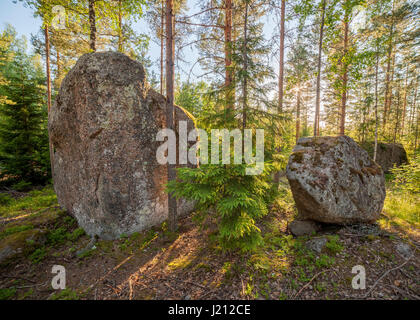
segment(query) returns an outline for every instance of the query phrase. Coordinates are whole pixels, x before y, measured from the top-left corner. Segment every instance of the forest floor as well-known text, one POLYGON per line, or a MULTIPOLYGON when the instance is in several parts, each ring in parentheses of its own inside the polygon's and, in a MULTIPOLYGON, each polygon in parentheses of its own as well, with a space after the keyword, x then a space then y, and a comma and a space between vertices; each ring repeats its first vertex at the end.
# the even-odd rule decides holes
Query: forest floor
POLYGON ((224 252, 217 244, 214 228, 202 230, 188 217, 179 221, 180 230, 176 233, 169 232, 165 224, 143 233, 138 233, 112 241, 98 240, 92 248, 77 255, 79 250, 87 247, 90 239, 77 225, 76 221, 59 208, 52 186, 25 194, 15 193, 13 199, 3 197, 0 206, 0 262, 0 299, 353 299, 420 299, 419 265, 420 247, 419 199, 396 194, 389 190, 383 214, 377 224, 340 227, 331 226, 312 236, 295 238, 288 233, 287 225, 295 215, 291 193, 285 182, 282 191, 282 198, 271 208, 271 212, 260 224, 265 244, 255 252, 245 254, 224 252), (51 285, 53 265, 63 265, 66 270, 66 290, 54 290, 51 285), (366 290, 352 289, 352 267, 362 265, 366 271, 366 290), (308 241, 326 238, 326 244, 319 253, 307 247, 308 241))

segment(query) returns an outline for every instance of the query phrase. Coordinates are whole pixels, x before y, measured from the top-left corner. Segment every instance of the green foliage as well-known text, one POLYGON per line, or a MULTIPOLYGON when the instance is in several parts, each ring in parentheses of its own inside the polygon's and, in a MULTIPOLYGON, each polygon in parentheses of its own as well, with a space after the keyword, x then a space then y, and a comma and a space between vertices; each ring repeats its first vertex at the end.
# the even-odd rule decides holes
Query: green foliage
POLYGON ((316 266, 319 268, 330 267, 335 263, 335 259, 327 255, 323 254, 315 261, 316 266))
POLYGON ((333 236, 329 236, 328 239, 329 239, 326 245, 327 250, 331 253, 334 254, 338 253, 342 251, 344 247, 343 246, 339 241, 339 236, 337 235, 333 236))
POLYGON ((420 156, 412 158, 409 164, 402 165, 398 167, 395 167, 391 170, 394 175, 393 183, 395 187, 403 191, 414 194, 420 194, 420 156))
POLYGON ((33 225, 19 225, 11 227, 5 229, 5 230, 0 233, 0 240, 8 236, 9 235, 19 232, 26 231, 24 230, 29 230, 34 228, 33 225))
POLYGON ((67 233, 66 238, 71 241, 75 241, 79 239, 79 238, 85 234, 85 231, 81 228, 77 228, 71 233, 67 233))
POLYGON ((14 288, 4 288, 0 289, 0 300, 7 300, 15 296, 16 292, 16 289, 14 288))
POLYGON ((268 163, 264 169, 264 174, 257 176, 245 174, 247 165, 243 164, 233 165, 203 165, 196 169, 186 168, 178 168, 178 181, 173 181, 168 184, 168 190, 178 196, 197 202, 197 219, 202 222, 209 218, 214 218, 219 227, 218 237, 223 248, 238 248, 245 251, 255 249, 257 245, 261 243, 260 229, 256 226, 256 220, 267 214, 268 195, 270 194, 270 186, 267 180, 270 171, 268 163))
POLYGON ((61 291, 57 293, 53 293, 49 299, 52 300, 79 300, 80 298, 76 291, 68 288, 67 289, 61 290, 61 291))
POLYGON ((206 90, 208 90, 207 86, 205 82, 200 82, 196 84, 187 83, 183 83, 179 89, 175 94, 175 104, 185 109, 189 112, 195 117, 199 117, 202 111, 203 107, 205 103, 205 98, 203 94, 206 90))
POLYGON ((0 193, 0 205, 7 205, 11 203, 13 199, 12 197, 7 194, 3 193, 0 193))
POLYGON ((0 96, 4 96, 8 99, 0 105, 0 179, 4 179, 20 183, 16 185, 19 189, 25 189, 29 183, 36 184, 44 183, 50 178, 48 138, 47 129, 47 112, 45 104, 45 92, 44 88, 45 78, 39 60, 26 54, 24 45, 15 36, 14 30, 10 26, 0 36, 10 38, 10 47, 0 51, 0 60, 5 60, 10 54, 12 58, 0 65, 0 73, 6 81, 0 83, 0 96))
POLYGON ((29 257, 29 259, 33 262, 31 263, 37 264, 43 260, 47 253, 46 248, 44 247, 43 247, 36 249, 29 257))
POLYGON ((12 189, 16 190, 17 191, 27 191, 31 188, 32 184, 32 183, 22 180, 12 185, 12 189))
POLYGON ((52 230, 47 234, 47 238, 49 243, 53 245, 59 244, 64 242, 67 238, 67 231, 65 227, 59 227, 59 228, 52 230))
POLYGON ((385 227, 389 227, 391 224, 409 231, 411 226, 415 226, 417 229, 420 225, 420 200, 419 196, 420 190, 420 159, 418 156, 410 159, 410 164, 403 165, 392 169, 392 174, 388 176, 388 187, 384 207, 385 218, 382 218, 379 222, 385 227))
POLYGON ((42 189, 38 190, 33 190, 29 192, 27 196, 17 199, 12 199, 6 204, 0 204, 0 216, 14 216, 27 213, 27 211, 34 212, 44 209, 57 203, 57 199, 52 186, 47 186, 42 189))

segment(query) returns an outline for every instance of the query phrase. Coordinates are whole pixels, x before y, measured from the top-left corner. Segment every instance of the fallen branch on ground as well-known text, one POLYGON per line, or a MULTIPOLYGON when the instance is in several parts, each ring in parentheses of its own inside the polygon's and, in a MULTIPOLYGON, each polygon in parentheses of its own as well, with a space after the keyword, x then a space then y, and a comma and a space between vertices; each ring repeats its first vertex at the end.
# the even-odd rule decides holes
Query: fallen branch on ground
POLYGON ((373 285, 363 297, 363 298, 367 298, 379 282, 387 275, 391 272, 395 270, 397 270, 401 268, 408 263, 408 261, 415 255, 413 254, 402 264, 394 268, 390 269, 384 273, 381 277, 379 277, 373 285))
POLYGON ((293 298, 294 299, 307 287, 312 283, 315 278, 319 276, 319 275, 328 271, 331 271, 329 270, 324 270, 326 271, 322 271, 314 275, 311 280, 300 289, 298 293, 297 292, 293 298))

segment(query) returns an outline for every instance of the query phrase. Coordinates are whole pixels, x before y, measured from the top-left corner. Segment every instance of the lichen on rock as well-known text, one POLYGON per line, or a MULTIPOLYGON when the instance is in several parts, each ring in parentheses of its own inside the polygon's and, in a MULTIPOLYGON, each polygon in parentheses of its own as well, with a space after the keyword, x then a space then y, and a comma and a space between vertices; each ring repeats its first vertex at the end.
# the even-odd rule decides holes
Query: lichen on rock
MULTIPOLYGON (((165 98, 149 87, 142 64, 117 51, 84 54, 63 80, 59 93, 49 115, 49 129, 54 186, 60 205, 76 218, 80 226, 91 236, 96 235, 105 239, 116 239, 122 234, 129 234, 140 231, 160 223, 166 219, 168 214, 166 186, 167 180, 167 167, 158 163, 156 157, 156 151, 161 142, 156 141, 157 132, 166 127, 165 98)), ((193 120, 180 108, 175 107, 175 121, 183 120, 187 121, 188 131, 194 128, 193 120)), ((188 213, 192 208, 191 204, 180 199, 178 213, 182 215, 188 213)))
POLYGON ((370 223, 377 220, 383 207, 385 196, 385 179, 382 169, 369 157, 368 153, 357 145, 350 137, 341 136, 339 137, 327 137, 301 138, 295 147, 287 165, 286 173, 288 178, 299 215, 299 219, 316 221, 326 223, 344 224, 353 223, 370 223))

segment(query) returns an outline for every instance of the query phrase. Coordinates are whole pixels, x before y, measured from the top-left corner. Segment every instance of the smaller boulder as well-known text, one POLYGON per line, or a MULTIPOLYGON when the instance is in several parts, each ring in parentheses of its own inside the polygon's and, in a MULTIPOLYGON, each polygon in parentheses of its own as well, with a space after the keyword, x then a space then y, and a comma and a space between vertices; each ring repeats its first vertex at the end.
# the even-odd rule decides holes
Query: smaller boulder
POLYGON ((318 229, 318 227, 316 223, 312 221, 308 220, 293 220, 288 226, 289 230, 294 236, 298 236, 311 235, 315 233, 318 229))
POLYGON ((323 223, 337 224, 342 225, 358 223, 373 223, 378 219, 383 207, 385 196, 385 178, 382 170, 357 143, 348 136, 330 137, 307 137, 299 139, 289 160, 286 170, 287 176, 299 215, 299 220, 311 220, 323 223))
POLYGON ((14 233, 4 238, 0 244, 0 265, 8 263, 11 259, 17 258, 23 255, 26 255, 47 242, 46 233, 44 230, 36 229, 31 229, 20 232, 14 233))
MULTIPOLYGON (((396 143, 388 143, 378 142, 377 149, 377 154, 376 161, 381 167, 384 173, 389 173, 393 166, 400 166, 408 163, 407 153, 402 144, 396 143)), ((361 145, 369 154, 373 159, 374 149, 374 142, 366 142, 361 145)))

